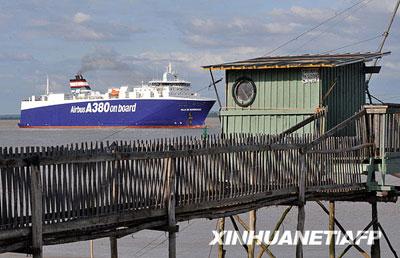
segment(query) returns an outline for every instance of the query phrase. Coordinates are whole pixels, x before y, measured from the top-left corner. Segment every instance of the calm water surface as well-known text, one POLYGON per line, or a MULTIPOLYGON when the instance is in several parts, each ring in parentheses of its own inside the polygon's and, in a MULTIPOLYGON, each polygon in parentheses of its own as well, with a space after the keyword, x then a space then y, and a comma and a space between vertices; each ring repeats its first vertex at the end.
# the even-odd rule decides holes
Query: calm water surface
MULTIPOLYGON (((82 130, 78 129, 63 130, 59 129, 19 129, 16 125, 17 121, 0 121, 0 146, 43 146, 73 143, 85 141, 150 139, 181 136, 186 135, 199 136, 203 133, 203 129, 87 129, 82 130)), ((216 226, 216 220, 199 219, 181 223, 177 239, 177 257, 189 257, 194 258, 213 257, 217 256, 216 248, 208 246, 213 237, 212 231, 216 226)), ((145 230, 122 238, 118 240, 119 257, 168 257, 168 247, 167 234, 161 232, 145 230)), ((351 203, 336 203, 336 213, 338 221, 348 230, 362 230, 370 221, 371 213, 369 204, 351 203)), ((379 220, 386 231, 396 250, 400 252, 400 225, 399 218, 400 212, 399 203, 381 203, 379 207, 379 220)), ((90 258, 88 241, 76 243, 44 247, 44 257, 55 258, 90 258)), ((306 207, 306 229, 327 230, 328 218, 322 210, 315 203, 309 202, 306 207)), ((257 214, 257 230, 272 230, 283 211, 286 207, 267 207, 259 210, 257 214)), ((109 239, 94 240, 94 258, 110 258, 109 239)), ((305 257, 328 257, 328 246, 305 246, 305 257)), ((295 257, 295 247, 289 246, 274 246, 270 248, 276 257, 295 257)), ((283 224, 281 230, 296 230, 297 209, 293 208, 283 224)), ((227 257, 247 257, 242 246, 227 246, 227 257)), ((209 134, 220 133, 218 118, 209 118, 207 122, 209 134)), ((382 257, 393 257, 386 243, 381 240, 382 257)), ((1 258, 26 257, 26 255, 6 253, 0 256, 1 258)), ((346 257, 361 257, 352 247, 346 257)), ((233 229, 232 224, 227 220, 226 229, 233 229)), ((340 245, 337 249, 337 257, 344 247, 340 245)), ((399 184, 398 180, 391 178, 392 183, 399 184)), ((364 250, 369 250, 369 246, 363 245, 364 250)))

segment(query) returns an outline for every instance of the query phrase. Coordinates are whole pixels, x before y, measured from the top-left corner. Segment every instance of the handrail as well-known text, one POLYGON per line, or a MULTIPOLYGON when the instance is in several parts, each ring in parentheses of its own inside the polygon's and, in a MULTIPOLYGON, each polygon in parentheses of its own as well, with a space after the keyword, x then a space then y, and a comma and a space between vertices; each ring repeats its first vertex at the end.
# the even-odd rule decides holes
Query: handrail
POLYGON ((322 142, 324 140, 331 136, 332 136, 337 132, 345 128, 350 124, 354 122, 357 119, 365 115, 366 113, 365 109, 363 109, 354 115, 348 118, 331 129, 319 137, 308 144, 302 149, 302 153, 306 153, 307 152, 315 146, 322 142))

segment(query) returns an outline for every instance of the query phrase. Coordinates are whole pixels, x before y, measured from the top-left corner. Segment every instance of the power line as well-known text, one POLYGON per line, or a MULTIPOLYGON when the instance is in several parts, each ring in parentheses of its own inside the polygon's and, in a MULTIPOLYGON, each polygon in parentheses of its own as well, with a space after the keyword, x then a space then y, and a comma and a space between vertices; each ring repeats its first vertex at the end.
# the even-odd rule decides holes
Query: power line
MULTIPOLYGON (((395 18, 400 5, 400 0, 396 2, 392 15, 390 19, 387 27, 384 33, 383 34, 383 39, 378 48, 377 52, 381 52, 382 51, 387 38, 389 35, 389 33, 395 18)), ((371 81, 372 73, 370 73, 366 81, 368 87, 370 79, 371 81)), ((376 66, 379 59, 377 57, 374 62, 374 66, 376 66)))
MULTIPOLYGON (((365 7, 374 0, 368 0, 368 1, 364 3, 352 12, 345 16, 341 19, 335 23, 328 27, 332 28, 335 27, 339 24, 343 23, 347 18, 353 15, 361 9, 365 7)), ((313 37, 312 37, 308 40, 307 40, 295 50, 291 52, 298 52, 298 51, 303 49, 305 45, 306 45, 311 42, 313 42, 319 37, 320 37, 328 32, 327 30, 322 30, 319 34, 313 37)))
MULTIPOLYGON (((155 249, 165 243, 168 239, 167 236, 163 241, 159 243, 155 246, 149 249, 148 249, 144 252, 137 256, 137 257, 141 257, 142 256, 148 252, 155 249)), ((137 254, 144 249, 159 239, 160 237, 165 235, 166 234, 161 234, 160 236, 156 238, 148 244, 143 248, 136 252, 135 255, 137 254)), ((187 225, 180 230, 180 232, 181 232, 185 231, 188 227, 196 223, 194 222, 189 222, 188 225, 187 225)))
POLYGON ((321 53, 322 54, 326 54, 337 51, 338 50, 344 49, 350 47, 364 43, 374 40, 383 36, 384 35, 381 34, 377 35, 373 37, 361 40, 344 46, 334 49, 329 50, 321 53))
MULTIPOLYGON (((151 241, 146 245, 140 249, 135 253, 135 256, 145 249, 156 241, 158 241, 161 237, 165 235, 166 234, 160 234, 159 236, 151 241)), ((143 254, 147 252, 146 250, 145 252, 139 255, 139 257, 143 255, 143 254)), ((164 240, 163 241, 164 243, 164 240)))
POLYGON ((287 41, 275 48, 265 54, 264 56, 267 56, 274 52, 291 43, 295 41, 301 37, 305 35, 318 28, 327 23, 346 12, 363 3, 369 0, 361 0, 349 7, 339 12, 325 20, 313 27, 301 33, 295 37, 287 41))

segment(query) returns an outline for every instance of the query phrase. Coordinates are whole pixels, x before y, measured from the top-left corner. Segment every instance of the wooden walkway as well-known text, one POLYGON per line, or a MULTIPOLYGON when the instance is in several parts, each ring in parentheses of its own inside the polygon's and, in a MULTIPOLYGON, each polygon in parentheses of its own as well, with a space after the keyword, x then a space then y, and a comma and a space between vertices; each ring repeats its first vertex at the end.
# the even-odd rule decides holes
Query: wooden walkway
MULTIPOLYGON (((245 212, 269 205, 296 205, 307 200, 366 200, 371 196, 366 187, 362 167, 377 150, 376 146, 366 124, 369 119, 364 110, 325 134, 321 135, 295 135, 288 131, 280 135, 250 135, 210 136, 205 139, 186 137, 167 139, 127 142, 100 142, 50 147, 0 148, 0 252, 10 252, 41 253, 41 246, 107 237, 120 237, 144 229, 157 229, 173 232, 177 230, 176 222, 198 218, 218 218, 245 212), (352 123, 358 131, 354 136, 335 136, 340 129, 348 127, 352 123)), ((400 146, 392 143, 394 149, 400 146)))

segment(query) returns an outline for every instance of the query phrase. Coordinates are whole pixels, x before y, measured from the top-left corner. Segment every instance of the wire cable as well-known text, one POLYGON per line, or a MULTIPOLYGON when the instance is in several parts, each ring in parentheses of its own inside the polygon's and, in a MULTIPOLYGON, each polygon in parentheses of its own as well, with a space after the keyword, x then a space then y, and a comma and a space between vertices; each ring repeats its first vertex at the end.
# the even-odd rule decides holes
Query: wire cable
MULTIPOLYGON (((361 9, 364 8, 370 3, 375 0, 368 0, 368 1, 364 3, 353 11, 354 12, 350 13, 335 23, 329 26, 329 28, 333 28, 342 23, 348 18, 353 15, 361 9)), ((315 42, 315 40, 328 32, 327 30, 323 30, 318 34, 306 41, 293 51, 290 52, 292 53, 296 53, 300 50, 303 50, 305 46, 311 42, 315 42)))
MULTIPOLYGON (((142 250, 145 249, 143 248, 141 249, 135 253, 135 256, 137 257, 141 257, 150 251, 155 249, 165 243, 168 239, 168 237, 166 237, 163 241, 159 243, 155 246, 151 248, 146 250, 146 251, 141 254, 137 256, 136 255, 137 254, 142 250)), ((186 229, 194 224, 195 224, 195 222, 191 222, 189 221, 188 225, 187 225, 178 232, 182 232, 186 230, 186 229)), ((158 237, 145 246, 145 248, 152 244, 153 243, 159 239, 161 235, 162 236, 166 234, 163 233, 158 237)))
POLYGON ((344 49, 350 47, 364 43, 374 40, 383 36, 385 35, 381 34, 380 34, 373 37, 365 39, 355 42, 352 43, 335 49, 333 49, 326 51, 325 51, 320 54, 326 54, 337 51, 338 50, 344 49))
POLYGON ((339 16, 343 14, 357 6, 369 0, 363 0, 359 1, 347 8, 346 8, 332 16, 326 19, 318 24, 307 30, 299 34, 295 37, 283 43, 277 47, 266 53, 264 56, 267 56, 276 51, 297 40, 301 37, 320 27, 334 19, 339 16))

